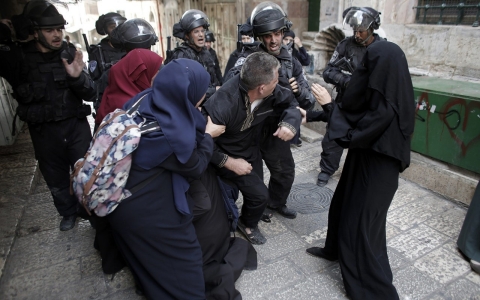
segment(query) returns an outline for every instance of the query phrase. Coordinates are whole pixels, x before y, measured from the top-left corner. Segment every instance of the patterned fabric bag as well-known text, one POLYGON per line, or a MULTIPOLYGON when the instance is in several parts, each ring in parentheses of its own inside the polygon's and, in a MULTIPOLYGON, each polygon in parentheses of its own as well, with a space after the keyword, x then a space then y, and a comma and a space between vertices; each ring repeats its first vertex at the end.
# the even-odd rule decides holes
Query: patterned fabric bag
POLYGON ((85 156, 76 162, 71 177, 71 193, 74 193, 89 214, 92 209, 100 218, 112 212, 122 200, 131 196, 131 192, 125 188, 131 166, 132 159, 131 155, 133 151, 137 149, 142 134, 153 131, 160 130, 160 126, 155 122, 147 124, 142 123, 138 124, 134 119, 138 112, 137 110, 143 97, 142 97, 127 111, 117 109, 105 117, 94 135, 89 148, 85 156))

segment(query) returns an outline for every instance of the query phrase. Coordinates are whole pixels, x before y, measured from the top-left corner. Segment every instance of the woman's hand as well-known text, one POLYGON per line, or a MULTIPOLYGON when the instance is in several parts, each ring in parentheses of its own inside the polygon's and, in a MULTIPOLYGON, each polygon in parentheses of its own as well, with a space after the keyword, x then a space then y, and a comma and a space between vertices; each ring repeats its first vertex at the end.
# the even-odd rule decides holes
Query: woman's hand
POLYGON ((224 133, 225 131, 226 126, 224 125, 218 125, 213 123, 209 115, 208 118, 205 131, 205 133, 206 133, 210 134, 212 137, 213 138, 217 137, 224 133))
POLYGON ((327 90, 325 88, 318 84, 317 83, 313 83, 311 87, 312 92, 318 104, 323 105, 327 104, 331 102, 331 97, 327 90))

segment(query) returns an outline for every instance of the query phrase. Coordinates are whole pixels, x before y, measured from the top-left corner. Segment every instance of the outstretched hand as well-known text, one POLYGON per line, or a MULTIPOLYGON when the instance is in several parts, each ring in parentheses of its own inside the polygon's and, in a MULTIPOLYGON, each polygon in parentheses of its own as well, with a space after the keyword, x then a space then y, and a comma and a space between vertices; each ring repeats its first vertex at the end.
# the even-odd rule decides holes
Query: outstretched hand
POLYGON ((81 51, 76 51, 75 54, 74 61, 73 59, 72 63, 68 64, 67 60, 62 58, 62 61, 65 67, 65 69, 69 76, 74 78, 78 78, 82 72, 85 66, 85 64, 83 61, 83 55, 81 51))
POLYGON ((325 88, 320 85, 316 83, 313 83, 311 87, 312 92, 318 104, 323 105, 327 104, 331 102, 331 97, 329 93, 325 88))

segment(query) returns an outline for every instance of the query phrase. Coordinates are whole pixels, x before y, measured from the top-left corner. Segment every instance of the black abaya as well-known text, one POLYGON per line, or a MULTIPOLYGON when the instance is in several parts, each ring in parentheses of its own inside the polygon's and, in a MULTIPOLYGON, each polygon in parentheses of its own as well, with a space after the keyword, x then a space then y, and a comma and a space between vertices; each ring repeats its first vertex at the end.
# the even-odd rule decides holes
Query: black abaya
POLYGON ((330 118, 331 127, 325 139, 334 140, 340 145, 349 150, 339 183, 336 189, 329 210, 328 229, 324 252, 334 256, 338 256, 347 295, 353 299, 399 299, 398 293, 392 283, 393 278, 387 255, 386 238, 386 218, 388 210, 398 186, 398 175, 410 164, 410 137, 413 132, 414 118, 414 106, 413 89, 404 52, 396 45, 390 42, 380 41, 369 46, 361 64, 354 72, 341 104, 334 105, 330 118))

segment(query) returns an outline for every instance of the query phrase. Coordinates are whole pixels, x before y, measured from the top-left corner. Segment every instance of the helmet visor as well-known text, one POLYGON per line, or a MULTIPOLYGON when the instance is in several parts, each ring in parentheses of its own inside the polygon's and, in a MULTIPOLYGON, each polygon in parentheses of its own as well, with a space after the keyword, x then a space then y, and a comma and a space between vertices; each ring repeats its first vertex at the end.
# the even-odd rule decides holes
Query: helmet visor
POLYGON ((360 10, 352 9, 346 15, 344 19, 343 26, 345 30, 347 25, 354 31, 365 31, 370 27, 374 20, 373 19, 370 15, 365 12, 360 10))
POLYGON ((261 12, 271 10, 277 10, 281 12, 285 17, 286 15, 283 10, 280 6, 272 2, 262 2, 255 7, 251 14, 250 19, 253 23, 253 21, 257 15, 258 14, 261 12))

